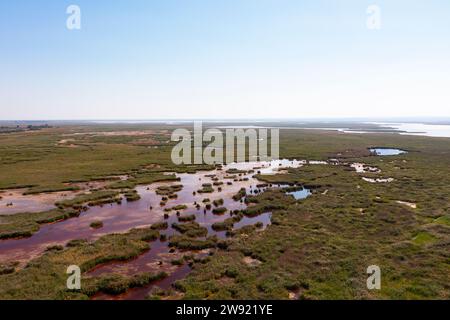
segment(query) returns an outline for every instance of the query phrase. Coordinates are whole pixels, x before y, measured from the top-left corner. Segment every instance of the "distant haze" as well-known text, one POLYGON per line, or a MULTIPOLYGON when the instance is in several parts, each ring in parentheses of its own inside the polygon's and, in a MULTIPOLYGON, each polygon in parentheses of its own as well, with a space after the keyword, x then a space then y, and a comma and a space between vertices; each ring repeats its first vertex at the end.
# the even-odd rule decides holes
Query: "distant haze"
POLYGON ((129 119, 221 119, 396 118, 435 119, 450 118, 450 1, 432 0, 380 0, 375 2, 381 10, 381 30, 369 30, 366 25, 367 16, 366 9, 373 1, 350 0, 344 1, 314 0, 229 0, 99 1, 78 0, 74 1, 32 1, 18 0, 0 2, 0 120, 129 119), (81 8, 81 30, 67 30, 66 25, 66 8, 73 2, 81 8))

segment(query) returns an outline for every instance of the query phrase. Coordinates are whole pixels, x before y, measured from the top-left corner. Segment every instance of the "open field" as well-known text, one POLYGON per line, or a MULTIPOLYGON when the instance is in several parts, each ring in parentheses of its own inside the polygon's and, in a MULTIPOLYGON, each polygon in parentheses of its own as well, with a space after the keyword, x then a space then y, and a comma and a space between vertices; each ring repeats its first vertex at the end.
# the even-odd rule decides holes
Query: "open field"
POLYGON ((450 299, 450 139, 402 135, 390 133, 351 134, 333 131, 286 129, 280 130, 280 158, 327 162, 323 164, 306 163, 298 167, 285 168, 277 174, 264 175, 248 170, 214 171, 216 176, 206 177, 215 166, 174 166, 170 157, 173 144, 169 134, 178 126, 157 124, 63 125, 0 134, 0 197, 7 199, 0 209, 0 241, 0 251, 15 242, 51 234, 51 229, 42 227, 73 221, 101 209, 105 221, 94 219, 87 224, 100 235, 86 241, 58 243, 28 261, 0 261, 0 299, 78 299, 95 298, 97 294, 123 295, 138 288, 148 288, 143 297, 154 299, 270 299, 450 299), (149 216, 158 212, 161 221, 137 225, 138 229, 100 234, 108 225, 107 209, 142 200, 140 193, 134 191, 139 186, 150 186, 156 183, 173 185, 141 191, 155 192, 158 202, 145 203, 149 216), (40 202, 30 211, 7 213, 7 209, 20 205, 7 197, 13 191, 32 197, 66 193, 68 197, 54 202, 54 208, 36 211, 40 202), (80 292, 68 291, 65 287, 67 276, 65 270, 68 265, 81 265, 84 287, 80 292), (382 271, 382 290, 368 290, 366 268, 377 264, 382 271), (126 267, 154 253, 150 262, 170 267, 143 269, 133 277, 125 271, 126 267), (305 199, 296 200, 281 188, 269 187, 284 184, 311 189, 312 194, 305 199), (399 148, 408 152, 397 156, 374 156, 368 149, 373 147, 399 148), (358 162, 380 170, 376 172, 358 172, 349 165, 358 162), (170 272, 188 266, 188 271, 180 278, 171 278, 170 272), (253 176, 267 187, 255 188, 255 183, 243 181, 253 176), (90 271, 103 267, 115 271, 92 275, 90 271), (263 225, 259 219, 270 212, 270 225, 263 225), (386 183, 373 183, 362 179, 394 179, 386 183), (203 172, 200 182, 192 173, 203 172), (258 190, 258 194, 248 194, 249 187, 258 190), (211 221, 202 220, 206 210, 211 221), (240 228, 232 229, 240 222, 240 228))

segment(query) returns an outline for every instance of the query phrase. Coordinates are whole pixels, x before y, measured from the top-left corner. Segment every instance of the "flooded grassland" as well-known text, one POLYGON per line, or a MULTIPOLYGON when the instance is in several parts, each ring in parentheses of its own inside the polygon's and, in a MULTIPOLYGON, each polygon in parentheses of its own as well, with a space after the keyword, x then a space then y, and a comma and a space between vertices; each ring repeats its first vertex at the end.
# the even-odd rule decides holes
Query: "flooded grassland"
POLYGON ((1 159, 1 170, 0 245, 0 297, 25 299, 104 299, 253 298, 307 299, 334 298, 448 298, 449 188, 449 163, 450 143, 448 139, 404 136, 392 134, 352 134, 294 130, 282 130, 280 154, 287 160, 233 164, 222 166, 193 166, 175 167, 170 163, 168 134, 170 128, 126 126, 118 127, 51 128, 24 137, 16 133, 0 137, 10 147, 20 143, 14 153, 9 147, 1 159), (384 270, 383 289, 377 292, 367 290, 365 268, 375 263, 384 270), (65 288, 68 265, 79 265, 83 273, 81 291, 72 291, 65 288), (28 177, 13 175, 17 170, 28 173, 28 177))

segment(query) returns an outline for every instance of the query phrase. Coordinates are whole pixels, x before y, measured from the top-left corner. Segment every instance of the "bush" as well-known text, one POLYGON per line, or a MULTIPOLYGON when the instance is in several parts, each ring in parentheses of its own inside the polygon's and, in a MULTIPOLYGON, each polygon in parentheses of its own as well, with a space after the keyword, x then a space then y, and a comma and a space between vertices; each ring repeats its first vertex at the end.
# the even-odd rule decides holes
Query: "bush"
POLYGON ((164 230, 168 228, 168 223, 166 222, 158 222, 160 223, 156 223, 151 226, 151 229, 156 230, 164 230))
POLYGON ((102 228, 103 226, 103 222, 98 220, 91 222, 90 227, 96 229, 102 228))
POLYGON ((169 196, 173 194, 182 190, 184 186, 180 185, 174 185, 172 186, 161 186, 156 189, 156 194, 159 195, 169 196))
POLYGON ((196 216, 193 214, 189 215, 181 216, 178 217, 178 221, 182 222, 193 221, 196 219, 196 216))
POLYGON ((187 209, 188 207, 185 205, 178 205, 173 207, 172 206, 172 210, 178 211, 187 209))
POLYGON ((218 207, 220 208, 215 208, 212 210, 213 214, 223 214, 228 211, 228 209, 224 207, 218 207))
POLYGON ((130 191, 129 191, 124 194, 127 201, 130 202, 137 201, 141 199, 140 195, 134 190, 130 191))
POLYGON ((242 198, 246 196, 247 192, 246 194, 246 190, 245 188, 241 188, 237 194, 236 194, 232 197, 234 201, 238 201, 242 199, 242 198))
POLYGON ((175 236, 171 237, 169 242, 169 246, 179 248, 177 249, 186 250, 201 250, 215 247, 217 242, 217 238, 213 237, 209 237, 205 240, 201 240, 190 238, 184 235, 180 236, 175 236))
POLYGON ((210 186, 203 186, 203 188, 198 190, 197 192, 201 194, 204 193, 210 193, 214 192, 214 190, 210 184, 208 185, 210 186))

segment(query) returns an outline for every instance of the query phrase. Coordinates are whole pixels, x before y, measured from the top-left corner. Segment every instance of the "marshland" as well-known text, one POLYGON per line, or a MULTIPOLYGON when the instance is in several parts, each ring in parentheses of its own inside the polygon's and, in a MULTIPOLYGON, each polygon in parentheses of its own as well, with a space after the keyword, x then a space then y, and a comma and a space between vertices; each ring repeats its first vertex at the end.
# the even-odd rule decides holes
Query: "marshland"
MULTIPOLYGON (((220 165, 173 165, 170 156, 174 143, 169 136, 179 125, 158 123, 138 124, 53 124, 30 130, 4 130, 0 137, 0 299, 386 299, 449 299, 450 249, 450 139, 385 132, 349 133, 324 128, 320 130, 267 123, 263 126, 280 126, 280 160, 269 162, 253 161, 220 165), (371 291, 366 288, 366 267, 375 264, 382 268, 382 290, 371 291), (82 270, 82 290, 68 290, 66 268, 77 264, 82 270)), ((356 131, 362 124, 345 124, 356 131)))

